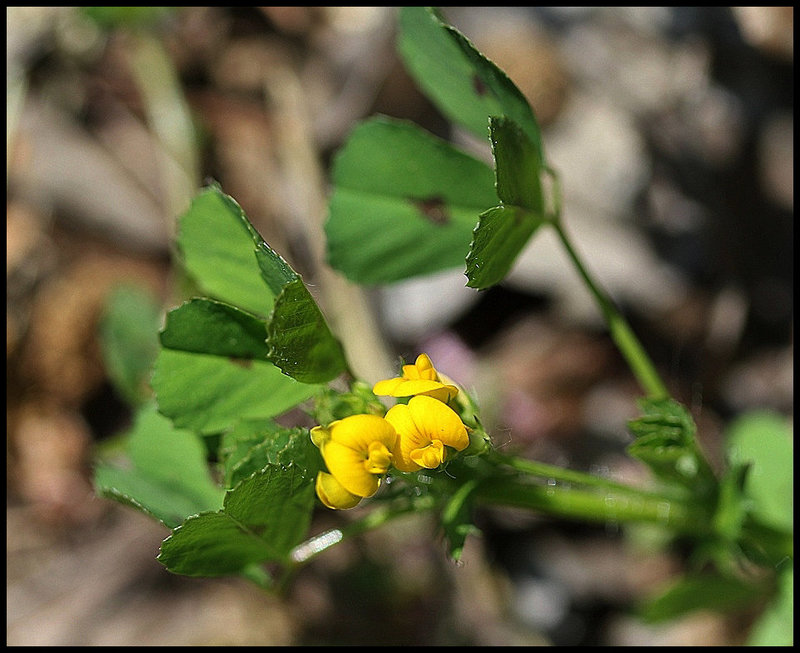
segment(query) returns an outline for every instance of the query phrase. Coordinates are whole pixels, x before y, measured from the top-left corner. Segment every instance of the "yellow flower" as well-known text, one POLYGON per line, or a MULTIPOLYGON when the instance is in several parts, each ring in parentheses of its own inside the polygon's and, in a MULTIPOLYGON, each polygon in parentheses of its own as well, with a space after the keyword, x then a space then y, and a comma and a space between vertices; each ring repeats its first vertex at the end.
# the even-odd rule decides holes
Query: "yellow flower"
POLYGON ((323 472, 319 472, 316 481, 316 492, 322 503, 327 507, 333 509, 347 509, 355 507, 363 498, 349 492, 330 474, 323 472))
POLYGON ((379 381, 373 386, 373 393, 377 395, 386 395, 396 397, 405 397, 417 395, 423 395, 430 396, 443 402, 448 402, 458 394, 456 386, 445 382, 434 367, 429 357, 423 353, 418 356, 414 365, 403 365, 403 377, 400 377, 379 381))
POLYGON ((393 451, 396 447, 397 437, 394 427, 383 418, 376 415, 361 414, 349 416, 331 423, 327 428, 318 426, 311 430, 312 441, 319 447, 329 473, 318 475, 316 486, 318 496, 326 506, 336 508, 351 507, 359 502, 354 499, 372 496, 378 489, 381 475, 387 472, 393 460, 393 451))
POLYGON ((388 411, 384 419, 396 429, 398 437, 397 446, 394 450, 393 464, 399 471, 413 471, 423 468, 434 469, 446 460, 448 454, 446 446, 461 451, 469 445, 469 439, 466 428, 457 414, 445 404, 429 396, 420 395, 411 398, 408 404, 397 404, 388 411))

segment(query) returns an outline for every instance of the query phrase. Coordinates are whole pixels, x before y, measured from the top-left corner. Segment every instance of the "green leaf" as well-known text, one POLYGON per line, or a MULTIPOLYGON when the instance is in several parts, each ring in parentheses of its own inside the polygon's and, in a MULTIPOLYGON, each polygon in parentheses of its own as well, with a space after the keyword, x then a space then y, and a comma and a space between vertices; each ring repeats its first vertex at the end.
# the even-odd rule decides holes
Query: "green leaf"
POLYGON ((512 206, 496 206, 482 213, 473 234, 473 240, 466 261, 465 274, 468 280, 467 287, 485 289, 502 281, 510 270, 518 255, 543 221, 540 215, 532 213, 521 208, 512 206))
POLYGON ((766 588, 734 578, 710 573, 701 575, 681 578, 655 598, 644 603, 640 608, 640 614, 643 619, 652 623, 667 621, 698 610, 710 610, 726 612, 745 608, 762 599, 765 594, 766 588))
POLYGON ((747 646, 792 646, 794 617, 793 606, 793 564, 788 564, 780 573, 778 581, 778 589, 777 594, 753 626, 748 637, 747 646))
POLYGON ((231 469, 247 456, 252 448, 260 444, 272 434, 284 428, 272 419, 245 419, 239 421, 235 426, 221 435, 217 453, 223 469, 225 480, 225 488, 232 488, 236 483, 230 481, 231 475, 231 469))
POLYGON ((265 242, 261 241, 256 254, 263 277, 277 295, 273 311, 268 324, 267 339, 270 360, 286 374, 299 381, 306 383, 323 383, 331 380, 347 369, 347 363, 341 343, 333 336, 318 306, 300 277, 265 242))
POLYGON ((133 427, 126 440, 125 450, 131 462, 125 466, 118 466, 109 462, 100 464, 95 468, 94 481, 97 494, 135 507, 151 515, 170 527, 174 527, 190 515, 204 511, 218 509, 222 504, 224 492, 212 481, 206 459, 206 450, 199 438, 192 432, 175 428, 170 421, 158 413, 152 404, 146 404, 138 413, 133 427))
POLYGON ((223 458, 226 487, 232 487, 255 471, 262 469, 268 464, 287 465, 293 463, 308 476, 315 478, 322 465, 321 455, 310 439, 309 430, 304 428, 286 428, 273 422, 261 421, 245 421, 239 423, 232 431, 224 434, 220 454, 223 458))
POLYGON ((331 380, 348 368, 341 345, 332 334, 319 309, 298 274, 264 241, 233 199, 222 193, 218 186, 210 186, 199 195, 181 221, 179 244, 187 268, 201 287, 224 301, 194 300, 172 312, 161 338, 162 344, 172 355, 161 353, 154 380, 161 410, 179 423, 208 432, 230 424, 232 409, 243 409, 245 417, 262 417, 275 415, 311 396, 315 389, 298 390, 289 380, 282 384, 274 371, 279 369, 297 381, 313 385, 331 380), (236 364, 228 360, 190 359, 174 356, 177 351, 206 355, 237 358, 244 362, 244 371, 235 369, 236 364), (253 396, 261 380, 268 383, 261 390, 271 394, 261 400, 253 396), (179 376, 185 372, 189 381, 202 384, 204 388, 191 390, 179 376), (268 314, 270 319, 266 323, 259 317, 268 314), (218 377, 201 378, 202 372, 218 377), (287 405, 286 400, 291 397, 297 399, 287 405))
POLYGON ((467 286, 479 289, 484 289, 502 281, 508 273, 517 257, 533 235, 547 218, 542 183, 543 171, 539 155, 526 135, 511 119, 492 117, 490 121, 491 140, 495 165, 497 195, 503 204, 482 213, 473 234, 473 238, 466 261, 467 286))
POLYGON ((247 478, 226 494, 224 504, 224 512, 268 543, 276 559, 284 557, 305 537, 309 527, 314 500, 314 478, 294 464, 286 466, 271 464, 247 478))
POLYGON ((192 576, 221 576, 245 573, 252 565, 268 561, 285 562, 292 548, 304 538, 308 530, 314 503, 313 481, 294 466, 267 465, 264 469, 253 474, 226 494, 223 509, 213 513, 209 512, 187 519, 162 544, 158 559, 170 572, 192 576))
POLYGON ((286 285, 301 278, 282 257, 270 247, 256 231, 252 229, 255 247, 255 254, 261 276, 273 294, 277 297, 286 285))
POLYGON ((208 512, 191 517, 181 524, 162 544, 158 559, 170 572, 191 576, 215 577, 241 574, 248 566, 267 560, 273 555, 271 548, 260 538, 246 529, 224 512, 208 512))
POLYGON ((209 299, 194 299, 168 313, 165 326, 160 335, 161 346, 169 349, 237 358, 266 360, 269 351, 266 342, 266 325, 264 321, 235 307, 209 299))
POLYGON ((218 186, 214 185, 203 190, 193 201, 189 209, 180 219, 177 245, 182 257, 184 266, 203 292, 210 296, 265 318, 273 308, 274 294, 265 284, 255 254, 257 244, 260 239, 238 204, 230 197, 224 194, 218 186))
POLYGON ((400 14, 400 29, 398 48, 408 70, 423 91, 448 118, 462 125, 482 139, 487 137, 488 116, 507 116, 516 122, 528 136, 538 153, 540 161, 544 161, 539 127, 529 104, 525 97, 503 71, 485 57, 458 31, 441 20, 436 10, 428 7, 404 7, 400 14))
POLYGON ((160 412, 173 420, 178 427, 190 429, 203 434, 222 432, 230 428, 241 419, 261 419, 277 416, 314 395, 320 386, 297 382, 283 374, 277 367, 266 361, 233 359, 211 355, 162 349, 155 363, 152 385, 156 393, 160 412))
POLYGON ((460 560, 466 538, 470 534, 478 533, 478 529, 472 522, 472 508, 474 492, 478 484, 478 479, 473 479, 462 484, 455 493, 448 501, 443 510, 442 514, 441 523, 448 546, 448 552, 451 559, 456 561, 460 560))
POLYGON ((751 470, 745 482, 745 492, 755 504, 754 510, 761 522, 790 532, 793 528, 793 444, 792 431, 785 419, 775 414, 764 412, 754 412, 740 417, 728 427, 726 435, 726 452, 731 465, 750 464, 751 470))
POLYGON ((544 216, 545 210, 541 178, 542 164, 537 151, 527 136, 516 123, 506 117, 490 117, 490 136, 495 164, 496 186, 498 197, 503 204, 519 207, 544 216))
POLYGON ((412 124, 380 117, 366 122, 355 129, 335 159, 332 173, 334 188, 329 205, 329 216, 325 226, 329 263, 353 281, 363 284, 388 283, 463 265, 478 214, 497 203, 492 172, 489 167, 412 124))
POLYGON ((693 490, 696 497, 703 496, 709 498, 716 492, 717 483, 712 471, 699 450, 695 439, 696 426, 690 414, 683 405, 669 398, 644 398, 639 403, 643 414, 640 418, 630 421, 628 425, 636 439, 627 449, 628 453, 648 465, 657 477, 664 481, 677 483, 693 490))
POLYGON ((152 295, 143 288, 131 285, 123 285, 114 289, 107 299, 100 325, 100 339, 104 361, 110 380, 121 396, 133 405, 140 405, 152 395, 148 385, 150 370, 159 350, 157 334, 161 311, 160 305, 152 295))
POLYGON ((714 516, 714 531, 724 537, 725 541, 733 542, 739 537, 745 520, 748 506, 743 490, 750 467, 747 463, 732 467, 721 479, 719 486, 719 495, 716 512, 714 516))

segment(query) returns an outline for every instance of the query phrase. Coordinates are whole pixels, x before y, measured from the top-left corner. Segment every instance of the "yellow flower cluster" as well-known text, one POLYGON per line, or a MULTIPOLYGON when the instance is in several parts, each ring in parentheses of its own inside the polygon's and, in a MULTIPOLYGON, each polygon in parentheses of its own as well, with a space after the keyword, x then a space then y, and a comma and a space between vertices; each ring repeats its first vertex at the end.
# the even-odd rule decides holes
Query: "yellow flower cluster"
POLYGON ((311 431, 312 441, 320 450, 328 471, 319 473, 316 482, 316 492, 323 504, 332 509, 345 509, 354 507, 364 498, 372 496, 378 489, 382 477, 391 467, 404 472, 437 468, 447 459, 449 447, 460 452, 470 444, 467 430, 460 417, 447 403, 458 395, 457 387, 441 377, 426 354, 420 354, 413 365, 403 365, 403 376, 377 382, 373 388, 374 394, 410 398, 408 402, 395 405, 383 417, 369 414, 352 415, 323 426, 314 427, 311 431))

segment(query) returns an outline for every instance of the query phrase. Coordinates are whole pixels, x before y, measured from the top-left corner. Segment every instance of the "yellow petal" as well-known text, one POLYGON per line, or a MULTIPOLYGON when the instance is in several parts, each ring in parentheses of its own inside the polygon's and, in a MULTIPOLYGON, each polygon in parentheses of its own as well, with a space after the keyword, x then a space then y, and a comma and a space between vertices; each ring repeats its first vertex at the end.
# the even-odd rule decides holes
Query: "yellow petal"
POLYGON ((375 395, 384 396, 398 396, 393 394, 397 387, 405 381, 401 378, 394 378, 385 380, 379 381, 374 385, 372 390, 375 395))
POLYGON ((330 430, 325 428, 321 426, 317 426, 310 429, 310 434, 313 444, 319 448, 321 448, 325 442, 327 442, 330 438, 330 430))
POLYGON ((439 377, 436 369, 427 354, 421 353, 417 358, 414 366, 416 369, 417 378, 421 379, 434 380, 438 381, 439 377))
POLYGON ((460 451, 468 446, 469 440, 466 428, 457 414, 445 404, 429 396, 417 395, 411 399, 407 405, 399 404, 391 408, 387 413, 385 419, 392 424, 398 435, 398 445, 394 452, 394 466, 401 471, 412 471, 429 465, 438 466, 446 458, 446 452, 442 449, 440 457, 437 453, 438 463, 433 456, 438 447, 445 445, 460 451), (426 453, 426 448, 434 444, 434 449, 426 453))
POLYGON ((435 440, 429 445, 423 448, 415 449, 410 452, 410 458, 421 467, 433 469, 439 466, 444 462, 446 455, 443 444, 439 440, 435 440))
POLYGON ((382 443, 376 441, 371 443, 369 447, 367 459, 364 463, 365 469, 372 474, 383 474, 387 472, 393 457, 391 451, 382 443))
POLYGON ((369 414, 360 414, 346 417, 331 424, 328 428, 330 432, 330 441, 339 443, 359 452, 363 452, 365 459, 371 443, 378 441, 391 451, 395 446, 397 435, 393 427, 381 416, 369 414))
POLYGON ((445 404, 426 396, 416 396, 409 401, 408 406, 414 420, 426 433, 431 441, 438 439, 444 444, 460 451, 468 446, 469 440, 466 428, 457 413, 445 404))
POLYGON ((365 464, 367 457, 365 452, 356 450, 331 440, 322 449, 323 458, 329 471, 348 492, 363 497, 369 497, 377 491, 379 484, 378 476, 367 471, 365 464))
POLYGON ((361 501, 361 497, 348 492, 332 475, 324 472, 319 472, 316 481, 315 487, 317 495, 323 504, 327 507, 333 509, 348 509, 354 507, 361 501))
POLYGON ((416 471, 421 467, 411 459, 410 454, 412 450, 427 446, 428 442, 420 432, 406 404, 397 404, 387 412, 385 419, 392 424, 398 435, 397 445, 393 452, 393 464, 399 471, 416 471))
POLYGON ((445 385, 438 381, 421 379, 414 380, 396 379, 381 381, 374 386, 373 392, 378 395, 386 395, 396 397, 408 397, 416 395, 426 395, 431 396, 441 401, 446 402, 455 397, 458 393, 458 389, 452 385, 445 385))
POLYGON ((419 380, 420 378, 419 371, 416 365, 402 365, 402 378, 405 380, 419 380))
POLYGON ((427 354, 422 353, 417 358, 414 365, 403 365, 402 370, 402 377, 384 380, 380 381, 373 386, 373 393, 382 396, 407 397, 422 394, 431 396, 444 402, 448 402, 458 394, 458 389, 450 380, 440 376, 427 354))
POLYGON ((438 388, 425 392, 414 393, 420 395, 426 395, 445 403, 449 402, 456 397, 459 391, 456 386, 452 385, 440 384, 438 388))

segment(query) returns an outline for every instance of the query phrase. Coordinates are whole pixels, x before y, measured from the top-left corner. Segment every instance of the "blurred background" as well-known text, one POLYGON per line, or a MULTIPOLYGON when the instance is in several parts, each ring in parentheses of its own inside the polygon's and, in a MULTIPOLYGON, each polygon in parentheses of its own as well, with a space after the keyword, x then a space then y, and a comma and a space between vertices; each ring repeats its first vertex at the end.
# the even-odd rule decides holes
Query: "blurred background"
MULTIPOLYGON (((611 525, 591 527, 513 511, 487 511, 478 516, 482 536, 469 538, 462 565, 448 563, 431 521, 414 517, 329 550, 300 574, 285 597, 268 596, 239 579, 197 580, 168 574, 155 559, 167 529, 132 510, 94 497, 91 482, 93 451, 129 425, 131 407, 113 383, 101 336, 110 299, 120 286, 136 289, 158 313, 181 301, 170 256, 175 220, 208 178, 237 200, 264 237, 316 288, 329 283, 328 303, 356 301, 368 308, 374 379, 424 350, 442 371, 475 391, 497 446, 549 462, 644 484, 643 470, 623 454, 639 389, 608 338, 575 272, 547 233, 536 236, 504 284, 480 294, 466 288, 462 270, 356 292, 325 269, 321 248, 330 161, 357 121, 377 113, 409 119, 485 158, 489 148, 455 132, 415 87, 395 53, 396 9, 383 7, 116 8, 7 7, 7 643, 11 645, 527 645, 735 645, 743 642, 755 614, 695 614, 656 627, 637 620, 631 607, 685 568, 686 552, 611 525)), ((693 410, 703 447, 718 466, 725 424, 747 411, 766 409, 793 418, 793 8, 526 8, 446 7, 444 15, 507 73, 529 99, 543 127, 546 156, 562 177, 566 226, 595 275, 622 307, 674 394, 693 410)), ((321 511, 313 524, 317 532, 348 516, 321 511)))

